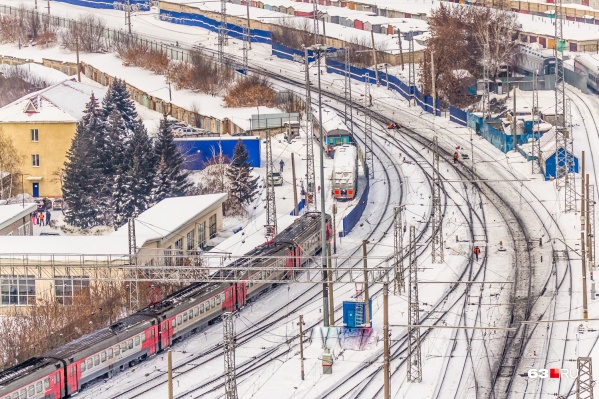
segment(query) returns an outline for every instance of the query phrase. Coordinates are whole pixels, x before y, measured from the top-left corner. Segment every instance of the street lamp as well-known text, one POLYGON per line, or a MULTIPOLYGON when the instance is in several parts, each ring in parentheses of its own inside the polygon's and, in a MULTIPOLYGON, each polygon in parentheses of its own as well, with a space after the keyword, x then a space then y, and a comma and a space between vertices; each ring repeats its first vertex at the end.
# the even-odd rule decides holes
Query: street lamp
POLYGON ((328 47, 326 45, 316 44, 310 47, 317 55, 318 81, 318 97, 319 119, 320 166, 321 221, 321 246, 323 277, 323 312, 324 326, 328 328, 329 324, 328 287, 327 280, 328 282, 327 261, 326 256, 327 252, 326 223, 324 173, 324 145, 323 138, 322 107, 321 74, 320 68, 321 66, 321 53, 326 52, 328 47))

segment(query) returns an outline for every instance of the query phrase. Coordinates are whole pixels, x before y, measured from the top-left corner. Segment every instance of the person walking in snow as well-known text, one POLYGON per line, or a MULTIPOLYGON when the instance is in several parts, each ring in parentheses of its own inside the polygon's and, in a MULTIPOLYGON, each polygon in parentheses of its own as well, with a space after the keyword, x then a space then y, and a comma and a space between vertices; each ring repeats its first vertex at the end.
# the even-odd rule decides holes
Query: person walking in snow
POLYGON ((453 158, 454 164, 458 162, 458 158, 459 156, 457 152, 454 152, 453 158))
POLYGON ((49 225, 51 218, 51 214, 48 209, 47 211, 46 209, 46 216, 45 221, 46 219, 46 224, 49 225))
POLYGON ((475 255, 476 259, 477 262, 479 259, 479 255, 481 252, 480 248, 477 246, 476 245, 473 251, 475 255))
POLYGON ((282 173, 284 169, 284 165, 285 165, 284 161, 281 159, 279 163, 280 167, 280 172, 282 173))
POLYGON ((44 222, 44 214, 45 213, 41 212, 39 214, 39 224, 40 226, 44 226, 45 225, 44 222))

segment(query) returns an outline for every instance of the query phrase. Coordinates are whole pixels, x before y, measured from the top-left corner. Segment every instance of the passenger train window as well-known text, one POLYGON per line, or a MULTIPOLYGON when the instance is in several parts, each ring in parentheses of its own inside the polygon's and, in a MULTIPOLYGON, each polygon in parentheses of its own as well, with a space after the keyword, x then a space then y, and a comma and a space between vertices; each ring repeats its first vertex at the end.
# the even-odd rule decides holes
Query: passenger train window
POLYGON ((177 317, 177 323, 179 326, 182 322, 182 316, 180 315, 178 316, 177 317))
POLYGON ((200 306, 200 314, 203 314, 204 312, 204 306, 203 302, 200 306))
POLYGON ((129 339, 128 344, 128 348, 131 349, 133 348, 133 339, 129 339))
POLYGON ((19 395, 19 399, 26 399, 26 391, 25 389, 21 389, 19 395))
POLYGON ((221 298, 219 294, 216 299, 216 304, 220 304, 221 302, 221 298))
POLYGON ((99 355, 95 355, 94 358, 94 366, 95 366, 99 365, 100 361, 99 355))
POLYGON ((86 371, 86 363, 84 362, 82 362, 80 368, 81 366, 81 371, 82 373, 86 371))
POLYGON ((172 326, 173 328, 176 327, 176 321, 174 318, 172 321, 172 326))
MULTIPOLYGON (((142 334, 141 335, 141 341, 142 343, 146 342, 146 334, 144 333, 142 334)), ((151 336, 153 336, 153 334, 154 330, 151 330, 151 336)))
POLYGON ((42 392, 42 382, 40 381, 36 383, 36 392, 38 393, 42 392))
POLYGON ((18 393, 14 393, 12 397, 14 399, 18 399, 18 395, 20 395, 18 393))
POLYGON ((35 396, 35 389, 34 385, 30 385, 28 388, 28 396, 32 397, 35 396))
POLYGON ((113 348, 109 348, 107 351, 108 359, 112 359, 113 357, 113 348))
POLYGON ((93 367, 93 361, 91 357, 87 359, 87 368, 90 369, 93 367))
POLYGON ((49 388, 50 384, 49 378, 45 378, 44 381, 44 388, 47 388, 45 389, 49 388))
POLYGON ((183 315, 183 322, 186 322, 188 318, 188 314, 186 311, 183 315))
POLYGON ((199 308, 196 306, 194 309, 194 316, 196 316, 196 318, 199 314, 199 308))
POLYGON ((127 351, 127 345, 124 341, 121 345, 121 352, 123 352, 123 353, 127 351))
POLYGON ((139 346, 140 344, 140 338, 141 337, 137 336, 135 338, 135 346, 139 346))
POLYGON ((117 347, 116 345, 114 349, 115 351, 115 356, 118 356, 120 353, 120 347, 118 344, 117 347))
POLYGON ((215 306, 215 298, 213 298, 210 300, 211 306, 211 308, 214 308, 215 306))
POLYGON ((106 351, 103 351, 100 356, 101 356, 101 362, 105 362, 106 360, 106 351))

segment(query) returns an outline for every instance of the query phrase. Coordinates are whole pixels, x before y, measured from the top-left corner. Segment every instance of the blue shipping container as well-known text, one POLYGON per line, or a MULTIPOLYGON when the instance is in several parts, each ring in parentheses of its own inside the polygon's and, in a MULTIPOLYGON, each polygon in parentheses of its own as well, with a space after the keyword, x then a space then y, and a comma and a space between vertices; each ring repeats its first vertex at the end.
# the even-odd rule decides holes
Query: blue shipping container
POLYGON ((221 153, 230 161, 233 156, 234 149, 240 139, 245 145, 249 155, 249 162, 252 167, 260 167, 261 144, 259 136, 241 137, 208 137, 186 138, 176 138, 175 143, 184 158, 183 169, 190 170, 202 170, 206 162, 210 161, 214 155, 221 153))
MULTIPOLYGON (((343 301, 343 324, 349 328, 356 328, 363 327, 365 316, 365 303, 360 301, 343 301)), ((373 299, 369 299, 369 306, 370 318, 372 321, 372 300, 373 299)), ((372 322, 371 320, 369 324, 372 328, 372 322)))

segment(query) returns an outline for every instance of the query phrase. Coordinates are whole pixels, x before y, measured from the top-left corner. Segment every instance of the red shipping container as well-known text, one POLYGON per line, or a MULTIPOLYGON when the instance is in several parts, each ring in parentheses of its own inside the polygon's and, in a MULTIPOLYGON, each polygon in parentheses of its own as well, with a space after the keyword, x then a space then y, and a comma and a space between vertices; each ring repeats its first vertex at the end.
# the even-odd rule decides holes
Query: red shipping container
POLYGON ((354 28, 362 30, 364 30, 364 23, 361 21, 356 19, 354 22, 354 28))

